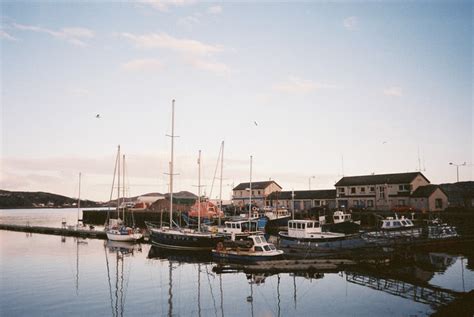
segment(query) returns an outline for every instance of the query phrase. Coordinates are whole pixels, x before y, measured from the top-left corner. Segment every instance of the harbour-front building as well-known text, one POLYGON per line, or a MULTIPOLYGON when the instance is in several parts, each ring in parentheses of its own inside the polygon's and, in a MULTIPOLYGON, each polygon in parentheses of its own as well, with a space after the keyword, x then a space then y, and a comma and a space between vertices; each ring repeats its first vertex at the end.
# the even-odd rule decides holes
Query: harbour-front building
POLYGON ((274 192, 268 196, 267 200, 270 201, 270 205, 273 207, 285 207, 292 210, 293 206, 292 204, 294 201, 294 210, 299 211, 308 210, 315 207, 324 207, 328 209, 336 209, 336 190, 332 189, 326 189, 324 190, 308 190, 286 191, 282 191, 274 192))
POLYGON ((409 173, 400 173, 343 177, 335 184, 336 190, 336 205, 340 208, 360 208, 372 210, 393 210, 397 208, 411 208, 423 211, 434 211, 446 209, 448 202, 447 194, 438 185, 431 185, 429 180, 420 172, 411 172, 409 173))
MULTIPOLYGON (((251 185, 252 194, 251 192, 252 205, 260 207, 269 206, 268 196, 273 193, 281 191, 283 188, 274 181, 259 181, 257 182, 252 182, 251 185)), ((249 204, 250 194, 250 183, 248 182, 246 183, 241 183, 234 188, 233 189, 233 201, 234 205, 241 207, 245 207, 249 204)))

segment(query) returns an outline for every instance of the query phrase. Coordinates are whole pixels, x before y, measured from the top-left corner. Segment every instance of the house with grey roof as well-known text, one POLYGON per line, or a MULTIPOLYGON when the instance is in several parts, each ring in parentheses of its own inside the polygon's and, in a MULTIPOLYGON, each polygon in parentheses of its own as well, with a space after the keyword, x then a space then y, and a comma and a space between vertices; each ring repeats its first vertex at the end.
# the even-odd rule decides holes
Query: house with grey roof
POLYGON ((356 176, 347 176, 342 178, 335 184, 336 190, 336 203, 338 207, 355 208, 362 208, 376 210, 392 210, 398 207, 410 207, 424 211, 444 210, 448 204, 447 195, 436 185, 431 185, 429 180, 420 172, 411 172, 409 173, 401 173, 370 175, 356 176))
MULTIPOLYGON (((252 204, 261 207, 270 205, 267 198, 271 193, 281 191, 282 187, 274 181, 260 181, 251 183, 251 188, 252 192, 251 194, 252 204)), ((250 196, 250 183, 249 182, 245 183, 241 183, 234 188, 233 189, 233 203, 238 206, 243 207, 249 204, 250 196)))

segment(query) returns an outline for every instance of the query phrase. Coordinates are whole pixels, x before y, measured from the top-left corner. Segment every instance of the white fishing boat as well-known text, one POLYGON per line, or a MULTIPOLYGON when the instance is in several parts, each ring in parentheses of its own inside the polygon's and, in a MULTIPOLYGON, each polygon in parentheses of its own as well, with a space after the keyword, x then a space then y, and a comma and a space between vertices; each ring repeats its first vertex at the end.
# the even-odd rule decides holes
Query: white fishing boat
MULTIPOLYGON (((121 162, 120 151, 120 144, 118 148, 115 167, 111 193, 110 200, 112 199, 113 191, 115 181, 115 177, 117 174, 117 201, 116 205, 117 219, 110 219, 111 214, 108 210, 108 215, 105 227, 106 234, 108 239, 114 241, 133 242, 141 239, 143 235, 140 229, 135 227, 133 221, 131 226, 128 226, 125 221, 126 217, 126 212, 127 208, 121 208, 120 185, 120 166, 121 162)), ((125 175, 125 156, 123 156, 123 175, 125 175)), ((125 197, 125 185, 123 188, 123 197, 125 197)))
POLYGON ((212 250, 212 256, 217 259, 222 260, 244 262, 249 262, 273 260, 280 258, 284 253, 282 250, 278 250, 273 244, 268 242, 263 235, 251 235, 240 241, 229 241, 219 242, 216 248, 212 250))
POLYGON ((279 236, 284 239, 288 240, 309 241, 315 241, 313 242, 321 241, 325 241, 342 240, 346 238, 346 235, 342 233, 328 232, 324 232, 321 226, 319 221, 313 220, 288 220, 288 231, 279 231, 279 236))
POLYGON ((409 219, 403 216, 400 218, 395 213, 395 217, 388 217, 380 220, 379 230, 365 233, 362 237, 371 238, 419 238, 422 233, 422 227, 416 227, 413 222, 409 219))
POLYGON ((223 226, 217 228, 218 234, 227 238, 232 238, 237 239, 242 237, 246 237, 250 235, 262 234, 263 232, 258 230, 258 220, 250 220, 250 221, 245 218, 234 218, 236 219, 225 221, 223 226))

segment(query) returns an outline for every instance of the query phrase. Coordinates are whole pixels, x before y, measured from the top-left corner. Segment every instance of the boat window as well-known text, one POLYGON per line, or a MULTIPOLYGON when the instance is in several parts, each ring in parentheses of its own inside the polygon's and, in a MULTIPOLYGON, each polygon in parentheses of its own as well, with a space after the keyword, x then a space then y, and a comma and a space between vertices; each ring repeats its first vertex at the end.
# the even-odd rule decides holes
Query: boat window
POLYGON ((258 246, 256 246, 255 245, 254 250, 257 251, 263 252, 263 251, 262 247, 258 246))
POLYGON ((301 229, 301 223, 297 223, 297 228, 300 229, 301 229))
POLYGON ((264 245, 263 247, 265 250, 266 251, 270 251, 270 247, 268 245, 264 245))
POLYGON ((394 221, 394 226, 401 226, 400 221, 394 221))
POLYGON ((311 222, 307 224, 307 228, 313 228, 313 222, 311 222))
POLYGON ((231 224, 229 223, 227 223, 225 224, 226 228, 231 228, 231 224))
POLYGON ((240 224, 236 224, 236 228, 240 229, 240 224))
POLYGON ((384 225, 386 227, 390 227, 391 226, 391 222, 385 222, 384 225))
POLYGON ((406 226, 407 224, 408 223, 404 220, 401 221, 402 225, 406 226))
POLYGON ((406 220, 407 224, 409 225, 413 225, 412 221, 410 220, 406 220))
POLYGON ((339 220, 339 216, 334 216, 335 221, 336 220, 339 220))
POLYGON ((305 223, 300 224, 302 225, 302 229, 305 229, 306 225, 305 223))
POLYGON ((255 237, 255 242, 257 243, 261 243, 262 242, 260 238, 261 237, 255 237))
POLYGON ((272 244, 270 245, 269 246, 271 250, 276 250, 276 247, 272 244))

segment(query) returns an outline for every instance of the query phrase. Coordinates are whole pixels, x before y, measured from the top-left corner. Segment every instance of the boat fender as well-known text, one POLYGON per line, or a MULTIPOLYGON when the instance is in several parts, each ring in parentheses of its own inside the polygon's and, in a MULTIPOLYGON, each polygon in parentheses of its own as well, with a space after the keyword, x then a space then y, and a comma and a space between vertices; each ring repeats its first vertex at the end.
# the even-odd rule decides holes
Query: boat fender
POLYGON ((257 207, 252 207, 252 211, 257 211, 258 210, 257 207))

